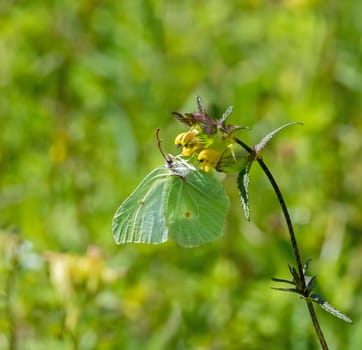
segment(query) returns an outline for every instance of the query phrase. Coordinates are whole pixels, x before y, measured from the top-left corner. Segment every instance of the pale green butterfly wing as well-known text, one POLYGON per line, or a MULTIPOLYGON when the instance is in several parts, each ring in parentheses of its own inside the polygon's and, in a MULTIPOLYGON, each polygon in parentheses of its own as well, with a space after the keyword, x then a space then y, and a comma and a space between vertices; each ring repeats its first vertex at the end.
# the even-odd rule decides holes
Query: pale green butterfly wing
POLYGON ((166 221, 170 237, 178 244, 185 247, 191 247, 200 245, 218 238, 222 235, 222 230, 229 204, 229 200, 221 183, 209 174, 201 171, 190 171, 186 177, 173 176, 169 178, 165 184, 163 202, 166 221))
POLYGON ((168 236, 168 232, 165 220, 162 198, 165 182, 171 177, 171 173, 169 169, 165 167, 158 167, 145 177, 145 178, 129 197, 124 201, 115 213, 112 224, 112 229, 115 240, 117 244, 126 243, 162 243, 166 241, 168 236))
POLYGON ((222 235, 222 229, 229 204, 228 198, 221 183, 208 174, 197 170, 186 161, 169 155, 166 159, 166 166, 157 168, 148 175, 135 190, 121 205, 115 213, 112 224, 113 235, 117 244, 130 242, 137 243, 161 243, 166 241, 169 235, 177 243, 186 247, 196 246, 210 241, 222 235))

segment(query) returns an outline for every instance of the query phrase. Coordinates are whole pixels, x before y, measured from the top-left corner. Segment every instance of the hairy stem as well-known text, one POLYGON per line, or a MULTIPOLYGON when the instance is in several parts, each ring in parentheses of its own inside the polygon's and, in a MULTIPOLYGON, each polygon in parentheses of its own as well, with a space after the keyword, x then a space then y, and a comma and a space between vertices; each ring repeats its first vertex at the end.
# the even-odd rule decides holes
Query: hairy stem
POLYGON ((292 246, 296 261, 299 275, 301 278, 302 288, 304 289, 306 288, 303 270, 303 266, 300 255, 293 227, 289 213, 285 202, 281 192, 273 176, 268 168, 264 162, 262 158, 258 158, 257 160, 259 164, 268 178, 278 198, 283 214, 285 218, 292 246))
MULTIPOLYGON (((302 290, 306 290, 305 279, 300 255, 293 227, 289 213, 285 202, 281 192, 275 180, 270 171, 262 159, 263 158, 258 158, 257 160, 259 164, 268 178, 277 196, 282 209, 282 211, 286 221, 290 238, 292 245, 293 250, 297 264, 298 272, 300 277, 302 290)), ((306 301, 311 319, 321 346, 323 350, 328 350, 328 346, 322 331, 316 314, 312 303, 310 300, 306 300, 306 301)))
POLYGON ((323 350, 328 350, 328 346, 322 331, 314 309, 314 307, 311 301, 310 300, 306 300, 307 305, 308 307, 309 313, 311 317, 317 336, 320 342, 320 344, 323 350))
MULTIPOLYGON (((284 198, 278 185, 272 174, 269 169, 260 156, 257 156, 255 150, 251 148, 239 139, 234 138, 234 140, 253 156, 256 161, 257 161, 267 177, 271 184, 276 194, 284 216, 287 226, 293 250, 297 265, 297 269, 300 277, 301 285, 302 290, 306 290, 305 278, 303 270, 303 264, 302 264, 298 246, 292 223, 284 198)), ((312 302, 309 300, 305 299, 306 301, 310 316, 318 338, 321 346, 323 350, 328 350, 328 346, 322 331, 316 314, 312 302)))

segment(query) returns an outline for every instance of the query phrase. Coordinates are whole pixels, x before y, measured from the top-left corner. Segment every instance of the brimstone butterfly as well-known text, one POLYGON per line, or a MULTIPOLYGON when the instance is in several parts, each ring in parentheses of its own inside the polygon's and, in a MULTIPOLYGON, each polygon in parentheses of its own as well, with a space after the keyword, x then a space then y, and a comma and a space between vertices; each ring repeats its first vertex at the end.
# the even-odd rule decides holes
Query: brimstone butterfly
POLYGON ((130 242, 139 243, 163 243, 170 237, 178 244, 185 247, 197 246, 213 240, 222 235, 222 230, 229 204, 229 200, 221 183, 211 175, 196 168, 181 157, 168 155, 166 159, 166 164, 153 170, 121 205, 115 213, 112 224, 114 238, 117 244, 130 242))

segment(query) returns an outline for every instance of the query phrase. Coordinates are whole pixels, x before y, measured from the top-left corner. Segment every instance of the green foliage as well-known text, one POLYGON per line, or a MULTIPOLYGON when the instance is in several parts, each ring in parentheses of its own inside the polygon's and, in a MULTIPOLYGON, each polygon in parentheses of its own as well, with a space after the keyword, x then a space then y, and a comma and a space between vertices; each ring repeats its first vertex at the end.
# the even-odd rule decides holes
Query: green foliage
POLYGON ((293 262, 285 228, 275 196, 261 171, 252 167, 249 187, 252 222, 247 222, 241 215, 239 196, 233 174, 224 180, 231 202, 223 238, 196 249, 182 249, 171 242, 161 246, 115 246, 109 223, 119 202, 128 196, 145 175, 161 164, 153 130, 161 128, 166 152, 174 153, 174 137, 181 129, 170 112, 194 110, 194 95, 201 95, 207 102, 210 115, 221 116, 229 103, 235 107, 229 119, 235 124, 253 126, 252 133, 241 131, 236 135, 252 145, 269 131, 290 120, 303 121, 304 128, 291 128, 271 142, 263 153, 264 159, 277 178, 291 212, 303 258, 313 258, 313 273, 318 275, 317 292, 353 319, 353 327, 317 309, 330 349, 361 349, 362 271, 361 210, 362 206, 361 119, 362 102, 361 1, 355 0, 322 2, 305 0, 276 2, 211 0, 206 2, 188 1, 62 1, 3 1, 0 7, 0 123, 0 348, 7 348, 17 338, 19 348, 150 349, 312 349, 318 349, 303 303, 268 288, 270 276, 287 276, 285 262, 293 262), (97 273, 89 268, 80 269, 91 256, 98 261, 97 273), (65 298, 58 285, 66 286, 69 298, 65 298))

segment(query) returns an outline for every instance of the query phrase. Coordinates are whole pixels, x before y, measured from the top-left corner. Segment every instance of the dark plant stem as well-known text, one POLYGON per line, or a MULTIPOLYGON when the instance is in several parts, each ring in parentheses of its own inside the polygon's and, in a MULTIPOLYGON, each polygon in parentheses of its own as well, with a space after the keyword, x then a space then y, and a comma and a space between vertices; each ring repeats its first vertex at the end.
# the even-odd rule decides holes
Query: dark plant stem
POLYGON ((301 282, 303 290, 306 288, 303 269, 303 264, 302 264, 300 255, 293 227, 289 213, 285 202, 281 192, 274 178, 269 169, 264 162, 262 158, 258 158, 257 160, 262 169, 269 180, 276 194, 286 221, 291 242, 296 261, 299 275, 301 278, 301 282))
MULTIPOLYGON (((262 158, 256 158, 259 164, 268 178, 276 194, 286 221, 291 242, 297 265, 298 272, 300 277, 301 285, 302 289, 306 290, 305 278, 303 268, 296 238, 290 216, 285 202, 281 192, 273 176, 268 168, 264 162, 262 158)), ((322 331, 316 314, 312 302, 309 300, 305 299, 315 330, 321 346, 323 350, 328 350, 328 346, 322 331)))
POLYGON ((328 346, 322 331, 314 309, 314 307, 311 301, 310 300, 306 300, 306 301, 308 308, 314 327, 321 346, 323 350, 328 350, 328 346))
MULTIPOLYGON (((251 148, 239 139, 234 138, 235 142, 242 146, 259 164, 262 169, 270 182, 276 194, 282 210, 287 225, 290 238, 293 250, 297 265, 297 269, 300 277, 301 288, 306 291, 305 275, 304 277, 303 267, 295 234, 291 219, 283 196, 279 187, 277 183, 269 169, 261 157, 262 156, 256 154, 255 150, 251 148)), ((309 300, 305 299, 309 312, 314 327, 321 346, 323 350, 328 350, 328 346, 322 331, 316 314, 312 302, 309 300)), ((306 297, 308 296, 306 292, 306 297)))

